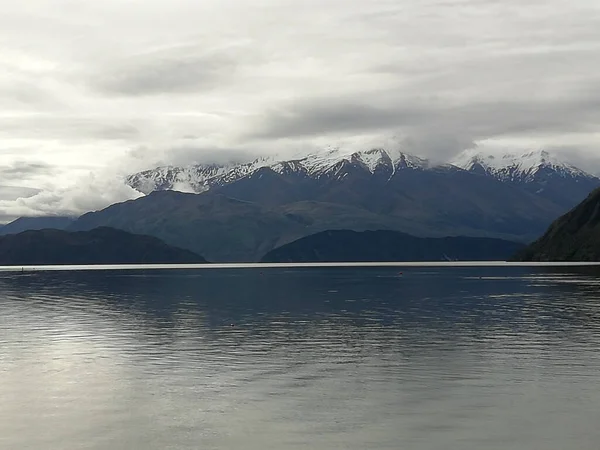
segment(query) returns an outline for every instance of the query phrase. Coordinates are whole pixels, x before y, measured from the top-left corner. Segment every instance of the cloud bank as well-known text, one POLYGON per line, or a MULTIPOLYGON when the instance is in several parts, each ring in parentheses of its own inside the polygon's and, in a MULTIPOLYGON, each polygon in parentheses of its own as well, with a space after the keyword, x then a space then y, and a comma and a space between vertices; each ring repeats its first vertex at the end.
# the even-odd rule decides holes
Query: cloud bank
POLYGON ((595 0, 576 1, 411 0, 403 2, 342 0, 266 0, 258 3, 241 0, 165 0, 82 2, 71 0, 29 0, 25 2, 5 2, 0 20, 0 170, 3 185, 23 188, 23 198, 0 197, 0 215, 83 212, 136 196, 120 184, 119 175, 161 164, 236 161, 274 152, 285 154, 339 142, 358 146, 392 139, 411 153, 444 161, 463 149, 490 143, 508 148, 550 148, 600 173, 599 131, 600 115, 600 31, 600 8, 595 0))

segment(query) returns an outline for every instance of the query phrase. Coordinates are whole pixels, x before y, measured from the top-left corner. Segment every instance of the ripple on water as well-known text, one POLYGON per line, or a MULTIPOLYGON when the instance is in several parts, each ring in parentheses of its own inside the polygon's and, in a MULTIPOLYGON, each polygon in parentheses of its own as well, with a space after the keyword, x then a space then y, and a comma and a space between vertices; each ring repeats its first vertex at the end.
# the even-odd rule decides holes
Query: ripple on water
POLYGON ((267 282, 251 270, 155 271, 149 276, 111 272, 62 272, 0 277, 0 448, 88 449, 241 448, 448 449, 597 448, 600 401, 600 299, 597 274, 566 269, 528 268, 405 268, 400 284, 394 268, 285 270, 271 272, 267 282))

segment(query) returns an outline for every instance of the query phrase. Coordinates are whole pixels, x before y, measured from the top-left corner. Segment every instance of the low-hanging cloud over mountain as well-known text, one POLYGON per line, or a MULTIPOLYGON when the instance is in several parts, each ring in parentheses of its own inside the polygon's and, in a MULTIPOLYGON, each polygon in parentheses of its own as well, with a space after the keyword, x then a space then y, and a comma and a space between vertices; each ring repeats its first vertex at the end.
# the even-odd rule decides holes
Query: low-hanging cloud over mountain
POLYGON ((240 160, 267 153, 290 153, 338 142, 356 146, 393 137, 410 152, 443 161, 467 147, 491 145, 509 148, 554 148, 593 171, 600 171, 597 124, 600 120, 599 32, 600 10, 593 0, 565 1, 411 0, 406 2, 337 0, 267 0, 259 3, 242 0, 166 0, 82 2, 71 0, 30 0, 5 4, 0 19, 0 171, 6 184, 34 189, 18 200, 2 199, 0 205, 6 217, 23 213, 80 212, 132 197, 133 193, 119 185, 118 175, 160 164, 183 164, 202 161, 240 160))

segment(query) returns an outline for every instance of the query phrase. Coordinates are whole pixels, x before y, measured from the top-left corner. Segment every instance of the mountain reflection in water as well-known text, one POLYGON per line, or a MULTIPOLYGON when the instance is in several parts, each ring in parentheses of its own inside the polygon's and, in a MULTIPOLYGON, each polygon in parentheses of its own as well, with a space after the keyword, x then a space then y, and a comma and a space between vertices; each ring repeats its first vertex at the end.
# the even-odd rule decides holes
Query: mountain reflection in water
POLYGON ((89 449, 295 448, 410 449, 596 449, 600 438, 600 275, 597 268, 549 267, 429 267, 401 268, 363 268, 306 268, 0 273, 0 448, 89 449))

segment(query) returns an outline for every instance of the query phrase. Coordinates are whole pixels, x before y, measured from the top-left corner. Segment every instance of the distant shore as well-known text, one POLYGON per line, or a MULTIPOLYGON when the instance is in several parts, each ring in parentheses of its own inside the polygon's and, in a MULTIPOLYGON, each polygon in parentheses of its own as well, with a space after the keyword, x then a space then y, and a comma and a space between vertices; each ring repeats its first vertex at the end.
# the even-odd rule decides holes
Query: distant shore
POLYGON ((193 264, 126 264, 104 265, 50 265, 28 266, 0 266, 0 272, 62 271, 109 270, 164 270, 187 269, 242 269, 265 268, 334 268, 353 267, 357 268, 364 267, 545 267, 566 267, 589 266, 600 266, 600 262, 517 262, 495 261, 457 261, 447 262, 443 261, 437 262, 335 262, 329 263, 325 262, 313 263, 215 263, 193 264))

